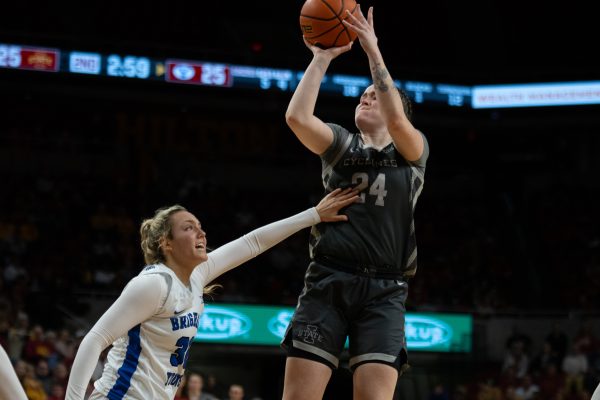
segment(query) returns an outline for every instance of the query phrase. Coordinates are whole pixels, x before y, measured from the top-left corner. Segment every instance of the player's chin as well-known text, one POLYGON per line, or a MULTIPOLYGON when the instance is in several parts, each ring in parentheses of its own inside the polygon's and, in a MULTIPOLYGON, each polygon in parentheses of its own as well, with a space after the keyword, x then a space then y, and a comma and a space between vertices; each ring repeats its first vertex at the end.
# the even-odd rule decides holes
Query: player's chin
POLYGON ((198 261, 196 262, 201 263, 207 261, 208 257, 208 256, 205 250, 198 250, 194 255, 195 261, 198 261))
POLYGON ((357 127, 361 130, 364 129, 365 126, 368 125, 368 120, 366 117, 364 112, 358 112, 355 117, 355 123, 357 127))

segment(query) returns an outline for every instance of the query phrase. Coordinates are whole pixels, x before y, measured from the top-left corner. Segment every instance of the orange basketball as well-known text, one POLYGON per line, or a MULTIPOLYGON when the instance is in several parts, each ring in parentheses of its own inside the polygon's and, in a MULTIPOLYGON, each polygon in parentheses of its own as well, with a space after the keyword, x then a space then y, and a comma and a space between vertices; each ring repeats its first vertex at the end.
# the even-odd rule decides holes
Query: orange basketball
POLYGON ((306 0, 301 10, 300 21, 301 30, 305 38, 312 44, 324 48, 343 46, 356 39, 356 34, 346 27, 341 21, 347 18, 346 10, 349 10, 354 16, 358 16, 358 8, 355 0, 306 0))

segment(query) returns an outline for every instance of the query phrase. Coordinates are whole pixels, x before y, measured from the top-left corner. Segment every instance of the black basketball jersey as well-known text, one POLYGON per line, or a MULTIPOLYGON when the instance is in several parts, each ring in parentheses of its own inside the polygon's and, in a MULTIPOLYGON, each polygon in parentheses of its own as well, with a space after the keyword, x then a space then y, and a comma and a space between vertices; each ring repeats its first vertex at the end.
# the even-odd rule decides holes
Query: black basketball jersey
POLYGON ((324 258, 331 259, 343 265, 393 272, 403 275, 413 275, 416 270, 416 243, 413 216, 415 206, 422 189, 424 180, 425 165, 429 152, 428 144, 424 136, 424 151, 420 159, 414 162, 407 162, 391 143, 381 150, 365 147, 360 134, 351 133, 340 125, 328 124, 334 132, 333 144, 321 155, 322 163, 322 180, 327 193, 335 189, 356 186, 361 190, 361 201, 342 210, 349 218, 349 222, 333 223, 322 223, 312 227, 310 247, 312 259, 324 258))

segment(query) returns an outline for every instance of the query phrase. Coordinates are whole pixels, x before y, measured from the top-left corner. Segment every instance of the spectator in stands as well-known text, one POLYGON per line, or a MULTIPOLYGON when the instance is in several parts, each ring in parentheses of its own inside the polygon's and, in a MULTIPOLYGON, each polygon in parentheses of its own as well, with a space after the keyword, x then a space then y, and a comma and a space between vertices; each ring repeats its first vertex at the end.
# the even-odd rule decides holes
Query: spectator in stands
POLYGON ((7 351, 11 360, 15 361, 21 359, 29 333, 29 318, 27 314, 19 310, 17 316, 15 325, 9 330, 8 339, 8 349, 7 351))
POLYGON ((20 382, 23 383, 26 376, 27 375, 28 365, 25 361, 21 360, 18 360, 14 365, 15 371, 20 382))
POLYGON ((581 393, 584 388, 584 378, 589 366, 586 355, 582 352, 579 343, 573 343, 571 352, 564 357, 562 367, 563 372, 566 374, 565 385, 568 393, 574 392, 581 393))
POLYGON ((52 369, 55 367, 59 360, 60 356, 57 351, 55 346, 57 338, 56 332, 53 330, 46 330, 44 334, 44 342, 47 347, 49 351, 48 355, 45 359, 48 363, 49 368, 52 369))
POLYGON ((66 389, 68 381, 68 377, 69 373, 68 369, 63 362, 59 362, 52 371, 52 385, 59 385, 66 389))
POLYGON ((244 387, 240 384, 231 384, 228 391, 228 399, 226 400, 243 400, 244 398, 244 387))
POLYGON ((530 336, 521 330, 518 326, 514 325, 511 334, 508 338, 506 342, 506 348, 511 349, 515 346, 521 346, 524 353, 529 354, 530 350, 531 350, 532 340, 530 336), (520 344, 517 343, 520 342, 520 344))
POLYGON ((29 362, 36 363, 40 360, 46 360, 54 353, 54 349, 51 343, 46 340, 43 328, 39 325, 35 325, 31 330, 25 347, 24 354, 25 359, 29 362))
POLYGON ((227 396, 227 387, 219 380, 215 374, 211 372, 212 373, 208 373, 206 381, 206 387, 205 392, 209 393, 213 395, 218 398, 222 398, 227 396))
POLYGON ((558 354, 556 352, 552 347, 550 341, 545 340, 539 353, 534 356, 531 362, 530 370, 534 377, 538 377, 546 371, 548 365, 552 364, 556 366, 558 369, 561 365, 558 354))
POLYGON ((47 400, 64 400, 65 398, 65 387, 59 384, 53 384, 50 393, 50 395, 47 400))
POLYGON ((37 379, 42 385, 46 393, 50 393, 52 389, 53 381, 48 363, 45 359, 40 359, 37 363, 35 367, 35 375, 37 379))
POLYGON ((505 356, 502 368, 503 372, 512 366, 515 370, 516 378, 523 378, 528 371, 529 367, 529 360, 528 356, 525 352, 525 343, 519 340, 512 343, 512 344, 505 356))
POLYGON ((218 400, 216 397, 209 393, 203 392, 204 383, 204 379, 202 375, 198 373, 193 372, 187 375, 186 380, 185 386, 183 392, 182 400, 218 400))
POLYGON ((33 366, 27 363, 26 368, 26 373, 24 379, 22 383, 26 393, 29 400, 47 400, 47 395, 43 385, 37 378, 35 374, 35 370, 33 366))
POLYGON ((533 400, 537 399, 538 394, 540 390, 539 386, 534 383, 530 374, 526 374, 523 378, 521 383, 517 387, 515 390, 515 395, 519 398, 523 400, 533 400))
POLYGON ((75 352, 75 343, 70 331, 67 329, 62 329, 59 333, 55 343, 55 349, 58 355, 63 361, 67 365, 71 365, 74 358, 75 352))

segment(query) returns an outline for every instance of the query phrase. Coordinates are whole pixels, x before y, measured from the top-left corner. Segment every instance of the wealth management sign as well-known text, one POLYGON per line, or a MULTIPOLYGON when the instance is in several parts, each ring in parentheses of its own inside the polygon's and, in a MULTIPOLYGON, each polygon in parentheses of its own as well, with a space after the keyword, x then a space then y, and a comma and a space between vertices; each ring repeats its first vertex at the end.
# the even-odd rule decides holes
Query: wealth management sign
MULTIPOLYGON (((249 345, 269 345, 278 346, 283 337, 294 312, 293 308, 287 307, 220 304, 216 305, 205 305, 205 309, 200 321, 195 341, 206 343, 223 343, 249 345)), ((445 352, 471 352, 472 320, 470 315, 463 314, 415 313, 406 314, 405 329, 408 348, 412 351, 445 352)))

